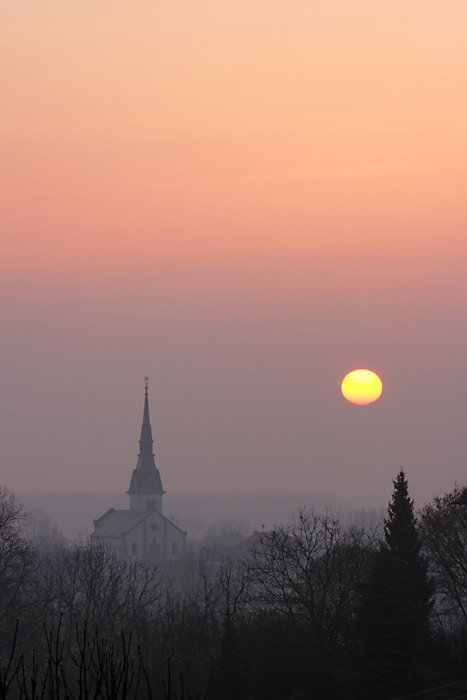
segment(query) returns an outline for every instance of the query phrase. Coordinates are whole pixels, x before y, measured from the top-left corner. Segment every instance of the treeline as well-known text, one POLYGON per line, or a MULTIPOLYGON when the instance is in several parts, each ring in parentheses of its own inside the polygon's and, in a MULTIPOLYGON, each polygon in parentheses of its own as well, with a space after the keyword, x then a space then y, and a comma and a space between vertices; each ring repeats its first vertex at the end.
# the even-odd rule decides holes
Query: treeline
POLYGON ((180 562, 175 576, 142 562, 121 563, 104 548, 81 543, 34 546, 27 525, 27 514, 7 489, 0 489, 0 699, 70 699, 271 700, 366 698, 373 700, 397 697, 467 677, 467 512, 460 489, 426 506, 417 518, 403 471, 397 475, 382 534, 363 527, 345 526, 337 515, 299 511, 293 523, 262 534, 248 556, 239 561, 226 560, 214 565, 195 559, 180 562))

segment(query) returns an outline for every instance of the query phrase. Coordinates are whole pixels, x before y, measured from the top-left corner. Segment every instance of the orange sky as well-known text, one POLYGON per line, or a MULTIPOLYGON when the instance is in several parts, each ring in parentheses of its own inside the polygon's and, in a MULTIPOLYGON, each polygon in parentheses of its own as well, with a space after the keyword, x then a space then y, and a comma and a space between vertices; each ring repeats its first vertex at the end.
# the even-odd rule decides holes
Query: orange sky
POLYGON ((410 233, 417 247, 425 224, 448 213, 451 239, 463 246, 466 159, 467 59, 465 50, 466 4, 459 2, 398 2, 375 8, 373 2, 333 2, 316 9, 307 2, 196 2, 34 2, 6 0, 1 9, 3 177, 6 228, 11 255, 55 265, 70 255, 75 266, 88 261, 90 249, 99 261, 168 255, 188 249, 191 255, 258 254, 266 247, 277 251, 346 245, 353 239, 385 240, 389 234, 397 246, 410 233))
MULTIPOLYGON (((79 362, 71 394, 85 381, 97 393, 99 383, 124 382, 123 404, 136 378, 165 367, 168 392, 174 346, 181 366, 190 362, 190 351, 216 374, 225 395, 243 371, 254 377, 259 359, 275 344, 276 360, 269 369, 282 376, 282 400, 290 402, 289 368, 306 366, 302 334, 338 384, 346 371, 367 361, 413 377, 432 363, 447 363, 455 377, 466 340, 461 330, 466 290, 467 232, 467 4, 462 0, 397 0, 390 2, 334 0, 324 3, 271 1, 101 0, 3 0, 0 9, 0 178, 4 338, 5 410, 21 382, 37 386, 37 403, 46 382, 66 382, 67 363, 79 362), (217 333, 229 338, 230 369, 222 365, 222 343, 217 333), (116 352, 108 378, 99 379, 111 353, 116 352), (145 323, 145 350, 133 343, 145 323), (419 359, 423 346, 433 354, 419 359)), ((96 474, 81 465, 91 457, 82 446, 79 485, 71 474, 62 479, 62 488, 92 488, 96 474)), ((4 451, 14 489, 28 476, 27 457, 16 475, 13 438, 4 451)), ((38 487, 53 480, 57 468, 44 445, 40 467, 48 478, 37 477, 38 487)), ((205 458, 212 465, 232 446, 228 434, 205 458)), ((299 400, 289 419, 297 427, 312 395, 299 400)), ((384 459, 397 470, 405 457, 386 449, 384 459)), ((297 466, 297 483, 304 489, 312 486, 297 466)), ((337 466, 347 458, 332 447, 332 459, 337 466)), ((326 441, 321 438, 318 460, 326 462, 326 441)), ((305 424, 296 444, 309 444, 305 424)), ((8 425, 24 419, 18 406, 8 425)), ((104 489, 111 458, 97 487, 104 489)), ((340 472, 335 475, 323 488, 334 489, 340 472)), ((203 488, 201 475, 190 486, 203 488)), ((175 425, 164 426, 174 436, 175 425)))

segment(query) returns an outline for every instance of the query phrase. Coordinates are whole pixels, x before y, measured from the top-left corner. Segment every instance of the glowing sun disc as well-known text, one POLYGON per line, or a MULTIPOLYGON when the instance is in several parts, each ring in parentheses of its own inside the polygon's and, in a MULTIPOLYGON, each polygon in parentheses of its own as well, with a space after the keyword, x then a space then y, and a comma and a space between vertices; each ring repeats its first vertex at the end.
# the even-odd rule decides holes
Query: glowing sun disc
POLYGON ((342 393, 345 399, 352 403, 359 405, 366 405, 374 402, 381 396, 383 387, 380 377, 373 371, 366 369, 357 369, 348 373, 342 381, 341 386, 342 393))

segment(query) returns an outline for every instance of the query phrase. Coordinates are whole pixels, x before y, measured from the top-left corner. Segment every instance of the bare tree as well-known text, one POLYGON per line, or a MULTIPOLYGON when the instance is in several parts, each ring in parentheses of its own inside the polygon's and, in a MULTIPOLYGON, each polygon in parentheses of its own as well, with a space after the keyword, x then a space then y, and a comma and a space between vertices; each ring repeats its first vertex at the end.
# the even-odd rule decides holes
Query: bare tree
POLYGON ((333 659, 351 643, 354 605, 357 587, 362 578, 373 543, 373 538, 362 530, 343 528, 338 517, 328 512, 324 515, 301 510, 292 525, 282 526, 262 535, 259 542, 252 550, 252 558, 249 564, 249 573, 257 605, 289 619, 304 642, 320 658, 333 659))
POLYGON ((63 616, 64 625, 70 641, 77 623, 80 627, 97 628, 111 640, 121 633, 128 634, 134 630, 161 605, 166 594, 167 582, 156 567, 140 561, 123 562, 109 552, 105 546, 92 546, 78 543, 49 558, 45 579, 45 588, 47 592, 49 609, 52 620, 57 620, 59 616, 63 616))
POLYGON ((36 594, 34 577, 37 569, 37 558, 35 552, 28 539, 26 530, 27 522, 27 512, 17 500, 14 494, 5 487, 0 487, 0 628, 4 632, 0 636, 0 654, 4 653, 3 645, 10 646, 11 636, 15 632, 17 619, 21 619, 23 630, 34 614, 36 594))
MULTIPOLYGON (((219 595, 216 572, 212 567, 206 567, 203 562, 198 561, 190 567, 191 575, 191 585, 180 590, 174 586, 170 588, 160 617, 156 624, 151 625, 152 639, 149 639, 146 648, 154 650, 154 655, 163 666, 170 657, 172 673, 175 677, 183 673, 186 681, 191 687, 206 688, 206 683, 212 668, 216 663, 221 634, 221 624, 219 618, 219 595)), ((160 677, 164 669, 161 665, 156 670, 160 677)))
POLYGON ((227 557, 218 566, 214 567, 214 595, 216 615, 216 627, 218 634, 215 664, 216 672, 212 680, 213 692, 226 700, 236 700, 244 697, 245 690, 242 657, 242 644, 241 640, 242 628, 250 613, 250 593, 248 569, 245 564, 227 557))
POLYGON ((422 511, 422 518, 420 531, 424 548, 428 556, 430 573, 434 578, 436 586, 436 609, 438 613, 438 618, 443 626, 454 627, 467 624, 467 508, 462 499, 465 492, 465 488, 456 487, 452 492, 442 497, 435 498, 432 504, 426 505, 422 511))

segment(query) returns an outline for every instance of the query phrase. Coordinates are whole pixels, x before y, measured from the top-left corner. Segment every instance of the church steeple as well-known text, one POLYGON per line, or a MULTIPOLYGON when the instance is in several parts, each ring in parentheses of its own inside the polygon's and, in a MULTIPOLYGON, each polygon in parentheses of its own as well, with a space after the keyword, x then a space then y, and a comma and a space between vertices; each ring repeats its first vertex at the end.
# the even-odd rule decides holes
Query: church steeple
POLYGON ((142 470, 155 468, 155 462, 154 460, 152 432, 149 415, 148 388, 148 384, 146 379, 145 390, 145 394, 143 416, 143 420, 140 439, 139 441, 140 449, 136 468, 142 470))
POLYGON ((129 489, 127 493, 130 495, 130 510, 141 510, 156 509, 162 512, 162 496, 164 492, 159 471, 156 466, 154 457, 152 432, 149 415, 148 386, 148 378, 145 378, 145 389, 143 419, 139 443, 140 447, 137 464, 133 472, 129 489))

